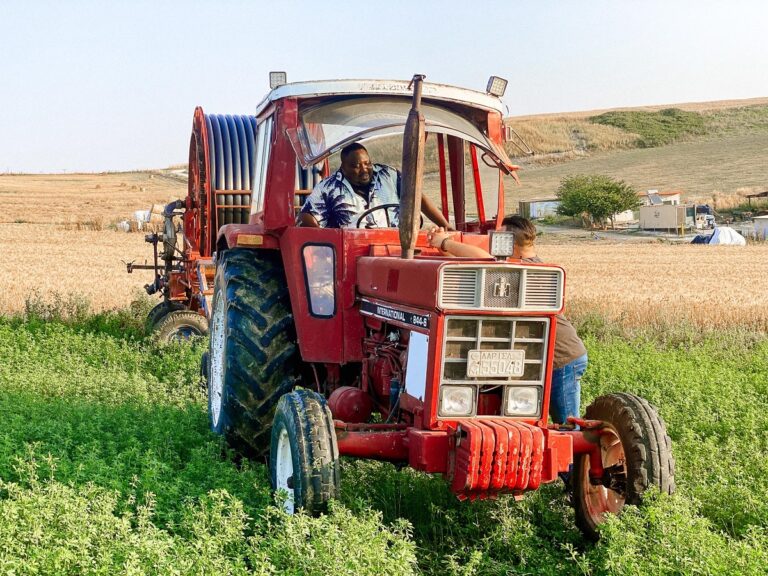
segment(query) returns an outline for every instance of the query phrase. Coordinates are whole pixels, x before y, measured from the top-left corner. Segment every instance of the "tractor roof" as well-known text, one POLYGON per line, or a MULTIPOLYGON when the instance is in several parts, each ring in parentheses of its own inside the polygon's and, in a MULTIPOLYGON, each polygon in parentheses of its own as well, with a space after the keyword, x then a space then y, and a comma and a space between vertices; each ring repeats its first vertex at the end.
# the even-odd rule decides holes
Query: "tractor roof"
MULTIPOLYGON (((410 81, 398 80, 357 80, 347 79, 289 83, 273 89, 258 105, 256 111, 257 116, 273 102, 285 98, 313 98, 325 96, 412 96, 412 91, 409 87, 410 81)), ((487 93, 453 86, 425 82, 421 91, 424 99, 458 103, 470 106, 505 113, 504 106, 498 97, 487 93)))

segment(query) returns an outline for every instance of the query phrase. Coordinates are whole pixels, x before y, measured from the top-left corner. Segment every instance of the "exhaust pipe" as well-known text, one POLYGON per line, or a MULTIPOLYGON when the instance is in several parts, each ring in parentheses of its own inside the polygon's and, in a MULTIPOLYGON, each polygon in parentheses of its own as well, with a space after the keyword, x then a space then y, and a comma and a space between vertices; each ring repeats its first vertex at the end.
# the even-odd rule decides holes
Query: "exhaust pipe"
POLYGON ((425 120, 420 108, 423 81, 426 75, 415 74, 408 88, 413 87, 413 101, 405 127, 403 139, 403 152, 401 169, 402 177, 399 216, 399 233, 403 259, 413 259, 414 251, 419 229, 419 218, 421 211, 422 186, 423 180, 425 120))

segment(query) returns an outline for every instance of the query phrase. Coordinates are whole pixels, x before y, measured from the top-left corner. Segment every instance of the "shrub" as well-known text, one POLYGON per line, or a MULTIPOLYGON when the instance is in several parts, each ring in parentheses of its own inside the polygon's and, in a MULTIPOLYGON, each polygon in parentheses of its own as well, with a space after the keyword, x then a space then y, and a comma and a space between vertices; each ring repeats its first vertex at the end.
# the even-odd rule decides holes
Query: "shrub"
POLYGON ((641 204, 634 189, 623 181, 618 181, 607 176, 594 174, 569 176, 563 179, 559 188, 556 193, 560 203, 557 210, 559 214, 569 216, 578 216, 586 214, 591 228, 596 224, 605 225, 606 219, 610 220, 613 228, 615 214, 636 208, 641 204))

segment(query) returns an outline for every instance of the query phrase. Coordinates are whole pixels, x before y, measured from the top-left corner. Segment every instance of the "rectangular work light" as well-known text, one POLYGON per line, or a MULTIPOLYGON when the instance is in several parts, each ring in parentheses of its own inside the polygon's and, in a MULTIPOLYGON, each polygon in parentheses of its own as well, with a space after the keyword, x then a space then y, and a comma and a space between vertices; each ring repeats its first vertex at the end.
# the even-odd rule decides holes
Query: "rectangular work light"
POLYGON ((501 258, 501 259, 512 256, 514 251, 514 233, 510 231, 496 230, 498 231, 490 231, 490 239, 489 241, 491 254, 496 258, 501 258))
POLYGON ((507 87, 508 81, 500 77, 495 76, 491 76, 489 79, 486 90, 489 93, 496 96, 501 97, 503 96, 505 92, 507 87))
POLYGON ((287 76, 286 72, 282 71, 278 72, 274 71, 269 73, 270 89, 274 89, 287 83, 287 76))

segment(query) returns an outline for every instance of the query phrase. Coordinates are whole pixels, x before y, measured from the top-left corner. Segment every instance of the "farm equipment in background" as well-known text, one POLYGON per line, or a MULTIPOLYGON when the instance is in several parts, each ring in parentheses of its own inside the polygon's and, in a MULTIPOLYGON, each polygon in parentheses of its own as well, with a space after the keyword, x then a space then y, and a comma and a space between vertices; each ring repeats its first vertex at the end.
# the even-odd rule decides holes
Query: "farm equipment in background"
POLYGON ((584 415, 562 426, 547 423, 557 314, 563 310, 565 275, 560 267, 509 260, 514 237, 501 229, 505 202, 504 177, 517 170, 505 153, 501 99, 506 82, 493 76, 485 92, 421 82, 362 80, 287 83, 277 75, 256 111, 251 133, 230 144, 229 157, 249 161, 251 188, 242 180, 228 192, 239 200, 224 200, 211 163, 223 164, 217 143, 225 141, 199 108, 195 112, 190 158, 190 187, 184 205, 184 257, 159 276, 167 294, 183 294, 187 309, 208 310, 211 264, 215 264, 210 319, 210 344, 201 364, 208 386, 208 410, 212 429, 236 448, 268 458, 272 487, 283 495, 285 510, 321 511, 340 488, 339 456, 380 459, 444 476, 459 499, 492 498, 504 493, 518 497, 571 471, 576 522, 587 537, 596 538, 605 514, 639 502, 646 488, 674 491, 674 461, 663 421, 647 401, 627 393, 598 397, 584 415), (403 182, 399 208, 399 228, 309 228, 296 226, 296 212, 316 182, 329 174, 329 156, 354 141, 373 146, 389 138, 401 142, 403 182), (429 143, 437 169, 434 196, 455 230, 453 240, 483 247, 496 257, 485 259, 447 258, 429 245, 418 223, 424 149, 429 143))
POLYGON ((153 245, 154 261, 152 265, 127 263, 127 271, 146 269, 155 271, 154 281, 144 287, 149 295, 160 293, 164 299, 148 313, 147 327, 163 341, 207 335, 215 268, 212 257, 214 252, 216 235, 220 227, 229 224, 247 223, 250 215, 251 184, 255 171, 254 144, 255 116, 207 115, 199 107, 195 110, 189 154, 188 196, 168 204, 163 211, 163 232, 145 235, 145 241, 153 245))

